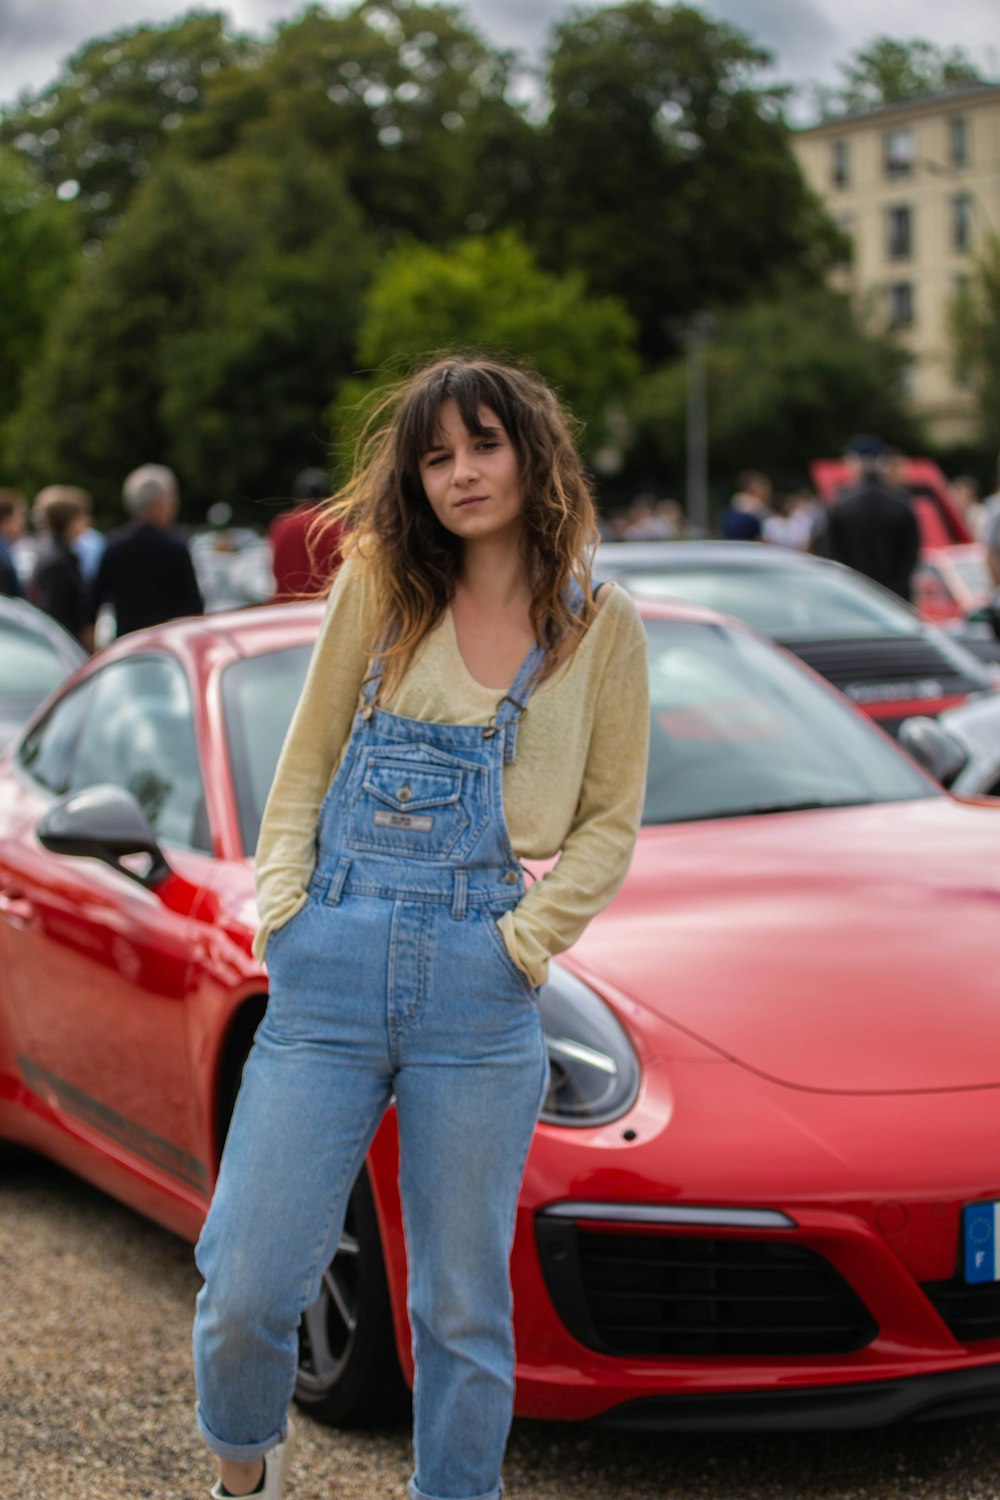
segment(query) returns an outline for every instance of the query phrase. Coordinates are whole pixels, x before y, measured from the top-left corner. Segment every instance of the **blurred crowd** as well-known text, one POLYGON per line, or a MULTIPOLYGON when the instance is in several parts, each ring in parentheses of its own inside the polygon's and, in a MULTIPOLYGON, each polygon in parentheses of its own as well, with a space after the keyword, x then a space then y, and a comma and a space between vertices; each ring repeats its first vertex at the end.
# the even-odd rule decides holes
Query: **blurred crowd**
MULTIPOLYGON (((147 463, 126 475, 121 491, 126 523, 106 536, 95 528, 90 495, 78 486, 46 485, 30 503, 19 491, 0 488, 0 595, 25 598, 51 616, 90 651, 112 637, 181 616, 234 605, 321 596, 340 560, 339 526, 323 519, 331 482, 324 470, 307 468, 295 478, 289 502, 268 526, 266 540, 252 529, 228 527, 229 506, 214 506, 209 512, 210 529, 186 541, 176 528, 180 496, 176 476, 164 465, 147 463)), ((750 468, 736 475, 733 493, 720 513, 714 535, 723 539, 811 551, 848 564, 909 600, 920 547, 911 491, 906 484, 907 460, 872 436, 859 435, 847 445, 840 490, 824 499, 806 487, 777 495, 768 474, 750 468)), ((703 537, 677 499, 643 495, 601 520, 603 541, 695 541, 703 537)), ((1000 471, 996 493, 983 497, 976 478, 964 474, 950 481, 950 498, 973 538, 982 544, 992 584, 1000 586, 1000 471)))
POLYGON ((304 469, 293 483, 291 501, 271 523, 266 541, 251 529, 224 525, 231 515, 229 506, 213 506, 207 519, 217 524, 187 540, 176 527, 180 496, 176 475, 164 465, 144 464, 126 476, 121 490, 126 523, 105 535, 94 526, 91 497, 82 487, 60 484, 47 485, 30 501, 18 490, 0 488, 0 595, 24 599, 46 613, 89 651, 116 636, 182 616, 202 614, 208 608, 301 598, 322 593, 340 559, 338 527, 323 523, 323 502, 330 492, 328 476, 318 469, 304 469))
MULTIPOLYGON (((768 544, 816 553, 853 567, 909 600, 921 545, 911 486, 907 482, 908 458, 871 435, 860 434, 850 440, 843 457, 843 481, 835 494, 825 500, 806 486, 778 495, 767 473, 749 468, 737 474, 733 493, 719 515, 713 536, 722 540, 768 544)), ((639 496, 630 506, 612 513, 601 524, 605 542, 699 540, 707 534, 689 522, 682 505, 675 499, 639 496)), ((979 481, 972 475, 959 475, 947 485, 951 501, 974 541, 982 544, 992 585, 1000 586, 1000 466, 996 493, 983 498, 979 481)))

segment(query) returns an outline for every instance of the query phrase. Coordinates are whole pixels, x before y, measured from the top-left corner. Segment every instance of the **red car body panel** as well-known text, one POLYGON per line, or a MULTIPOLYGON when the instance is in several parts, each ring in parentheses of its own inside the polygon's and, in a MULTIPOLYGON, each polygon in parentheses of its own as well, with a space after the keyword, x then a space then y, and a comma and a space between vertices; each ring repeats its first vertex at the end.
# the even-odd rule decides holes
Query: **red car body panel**
POLYGON ((913 579, 913 602, 922 618, 933 624, 949 625, 963 621, 973 612, 988 603, 992 590, 987 567, 985 550, 981 543, 972 543, 923 549, 919 567, 913 579))
MULTIPOLYGON (((993 1043, 1000 991, 994 954, 1000 883, 995 873, 1000 809, 932 794, 924 801, 643 828, 624 889, 561 962, 604 998, 628 1031, 642 1068, 639 1096, 620 1120, 587 1129, 539 1125, 526 1168, 512 1260, 518 1345, 517 1410, 523 1416, 580 1420, 663 1395, 792 1390, 927 1376, 1000 1365, 1000 1338, 961 1344, 920 1287, 955 1276, 962 1204, 1000 1196, 1000 1082, 993 1043), (818 1251, 857 1293, 877 1325, 876 1337, 855 1352, 814 1357, 637 1357, 605 1354, 574 1337, 553 1303, 537 1230, 540 1215, 564 1204, 604 1207, 624 1220, 591 1224, 582 1207, 578 1230, 693 1239, 704 1229, 624 1223, 625 1209, 681 1205, 765 1208, 787 1215, 787 1228, 712 1230, 719 1240, 790 1242, 818 1251)), ((193 1239, 201 1226, 219 1156, 218 1086, 233 1024, 266 993, 266 974, 249 953, 256 920, 251 866, 242 849, 220 694, 221 671, 240 656, 309 642, 321 608, 294 606, 170 626, 126 639, 82 669, 76 680, 133 651, 170 650, 190 676, 215 856, 167 849, 172 875, 153 892, 94 862, 48 854, 33 833, 47 801, 7 755, 0 775, 0 1135, 32 1146, 179 1234, 193 1239)), ((402 1365, 411 1376, 394 1116, 387 1116, 368 1157, 402 1365)), ((641 607, 650 617, 689 621, 719 618, 682 605, 641 607)))

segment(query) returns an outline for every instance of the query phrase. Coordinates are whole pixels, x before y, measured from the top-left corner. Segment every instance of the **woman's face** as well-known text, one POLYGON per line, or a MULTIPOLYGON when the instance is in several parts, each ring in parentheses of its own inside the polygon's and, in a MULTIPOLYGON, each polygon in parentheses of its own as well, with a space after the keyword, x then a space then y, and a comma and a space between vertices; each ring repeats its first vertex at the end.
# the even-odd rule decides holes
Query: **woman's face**
POLYGON ((513 544, 519 543, 523 530, 523 501, 518 454, 494 410, 482 404, 477 414, 482 432, 478 435, 467 430, 454 400, 448 399, 441 406, 433 446, 420 456, 420 474, 424 490, 435 516, 448 531, 468 542, 509 539, 513 544))

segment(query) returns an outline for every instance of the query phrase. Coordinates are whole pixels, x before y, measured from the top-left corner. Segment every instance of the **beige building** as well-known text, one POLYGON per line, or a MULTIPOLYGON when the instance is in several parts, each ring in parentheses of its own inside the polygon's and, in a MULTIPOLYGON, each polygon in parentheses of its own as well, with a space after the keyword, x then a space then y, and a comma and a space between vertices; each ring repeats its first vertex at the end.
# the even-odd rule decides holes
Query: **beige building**
POLYGON ((1000 84, 965 84, 943 93, 829 121, 796 133, 794 144, 804 175, 854 244, 851 264, 843 270, 844 283, 876 321, 896 331, 916 355, 910 382, 912 403, 938 442, 961 441, 974 435, 975 417, 972 396, 955 372, 949 334, 949 307, 968 275, 975 252, 987 236, 1000 234, 1000 84))

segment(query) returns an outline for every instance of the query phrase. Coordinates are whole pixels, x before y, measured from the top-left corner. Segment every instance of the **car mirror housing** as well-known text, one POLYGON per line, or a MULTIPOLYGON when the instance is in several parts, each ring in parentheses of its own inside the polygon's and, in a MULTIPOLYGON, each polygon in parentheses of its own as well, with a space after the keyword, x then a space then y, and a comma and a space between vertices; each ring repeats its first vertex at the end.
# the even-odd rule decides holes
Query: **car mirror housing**
POLYGON ((952 785, 967 763, 968 755, 961 743, 935 720, 925 716, 915 716, 905 720, 899 729, 898 742, 928 772, 946 788, 952 785))
POLYGON ((985 624, 991 629, 994 636, 1000 639, 1000 590, 984 603, 967 613, 965 617, 966 624, 985 624))
POLYGON ((37 830, 40 843, 52 853, 99 859, 145 886, 154 886, 169 875, 169 867, 145 813, 131 793, 113 784, 98 784, 59 798, 40 820, 37 830), (141 873, 123 862, 127 856, 146 855, 151 863, 141 873))

